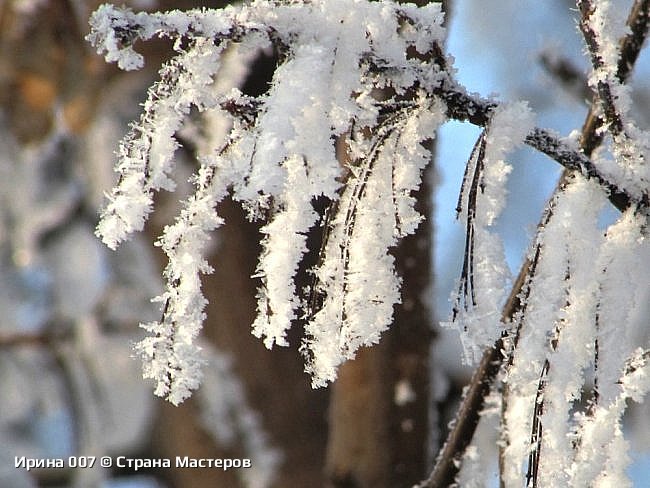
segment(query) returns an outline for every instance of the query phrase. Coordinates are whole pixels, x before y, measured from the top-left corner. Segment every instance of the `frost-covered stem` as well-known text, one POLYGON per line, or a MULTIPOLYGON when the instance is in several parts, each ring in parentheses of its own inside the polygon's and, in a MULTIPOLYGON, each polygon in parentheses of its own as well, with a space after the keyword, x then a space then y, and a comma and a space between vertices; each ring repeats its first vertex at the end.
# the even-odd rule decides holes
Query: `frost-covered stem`
MULTIPOLYGON (((591 0, 578 0, 577 5, 581 14, 579 25, 588 49, 591 59, 593 67, 596 72, 607 68, 606 63, 601 54, 601 48, 598 37, 591 22, 591 18, 595 11, 595 6, 591 0)), ((620 112, 617 108, 615 103, 615 99, 610 81, 605 79, 599 79, 596 85, 598 96, 603 106, 604 117, 613 136, 616 136, 624 133, 624 127, 620 112)))
POLYGON ((280 53, 288 50, 273 27, 252 21, 234 22, 237 12, 233 9, 221 9, 217 11, 210 11, 195 9, 186 12, 174 11, 174 18, 170 17, 165 13, 135 13, 129 9, 116 7, 112 5, 106 4, 99 7, 89 21, 92 29, 86 39, 97 47, 99 52, 106 52, 107 61, 117 61, 120 69, 131 70, 141 68, 144 61, 143 56, 133 50, 133 46, 138 40, 146 41, 155 37, 182 38, 211 38, 217 45, 224 41, 239 42, 252 33, 265 33, 280 53), (124 52, 119 55, 119 50, 124 52))
MULTIPOLYGON (((471 442, 488 394, 501 368, 504 361, 508 356, 505 352, 510 348, 507 344, 508 336, 504 333, 495 343, 493 347, 488 348, 484 353, 480 362, 473 374, 469 384, 466 388, 454 421, 444 445, 439 454, 434 469, 428 479, 420 484, 417 488, 431 488, 452 485, 460 468, 460 461, 465 450, 471 442)), ((522 292, 529 281, 534 270, 534 262, 527 259, 522 268, 515 282, 502 312, 502 320, 506 322, 511 320, 524 304, 522 300, 522 292)))
POLYGON ((544 129, 535 128, 526 138, 526 143, 530 146, 542 152, 558 162, 565 168, 565 171, 574 171, 579 173, 586 178, 595 180, 608 191, 609 199, 614 206, 622 212, 636 201, 639 200, 642 205, 647 206, 650 202, 648 194, 644 194, 639 197, 634 196, 624 189, 611 182, 604 176, 600 172, 594 165, 590 159, 583 153, 570 149, 555 136, 544 129))
MULTIPOLYGON (((616 39, 623 36, 622 22, 616 22, 615 6, 607 2, 596 2, 592 0, 577 0, 581 15, 579 25, 589 52, 593 68, 590 80, 590 86, 594 91, 602 111, 602 119, 612 137, 613 147, 613 154, 619 165, 626 172, 632 171, 632 176, 645 165, 644 144, 639 137, 640 133, 628 116, 630 102, 629 91, 619 76, 623 56, 621 50, 624 46, 616 39)), ((628 38, 631 34, 633 48, 643 37, 648 26, 648 3, 637 1, 627 23, 628 38), (633 33, 631 25, 635 29, 633 33)), ((623 70, 627 70, 629 65, 625 62, 623 70)))
MULTIPOLYGON (((646 194, 638 196, 632 195, 625 189, 619 187, 602 174, 585 154, 570 147, 557 136, 545 129, 535 127, 527 136, 525 142, 529 146, 545 154, 560 164, 567 170, 578 172, 588 179, 596 179, 609 193, 609 199, 614 206, 622 211, 634 202, 640 201, 642 205, 647 206, 650 202, 650 197, 646 194)), ((447 117, 462 121, 468 121, 475 125, 486 127, 494 110, 499 106, 496 102, 467 94, 460 87, 444 83, 436 94, 447 103, 447 117)))
MULTIPOLYGON (((617 67, 617 78, 623 84, 630 75, 645 41, 647 37, 650 20, 650 0, 636 0, 628 17, 627 24, 630 29, 629 34, 625 36, 621 43, 620 50, 621 55, 617 67)), ((581 141, 581 147, 584 153, 588 156, 602 143, 603 133, 597 130, 603 122, 596 105, 592 104, 583 126, 581 141)))
POLYGON ((584 440, 576 449, 576 461, 572 465, 569 471, 571 486, 617 486, 617 467, 613 467, 608 474, 610 478, 609 483, 602 483, 603 477, 592 467, 611 463, 612 450, 620 451, 615 455, 619 459, 626 456, 626 446, 620 443, 621 429, 620 421, 626 409, 626 404, 630 399, 640 404, 650 388, 650 383, 648 373, 648 360, 650 356, 650 350, 638 348, 626 361, 622 375, 616 383, 618 390, 617 394, 607 406, 595 406, 589 418, 583 420, 580 430, 580 438, 584 440), (598 445, 597 450, 589 446, 598 445))
POLYGON ((505 345, 503 336, 496 341, 494 347, 488 349, 484 354, 472 377, 469 386, 465 389, 462 401, 457 411, 456 416, 444 445, 437 458, 434 469, 428 478, 413 488, 436 488, 449 486, 453 484, 461 466, 462 455, 471 442, 475 431, 480 419, 480 413, 483 409, 485 398, 489 393, 492 384, 501 367, 503 359, 502 351, 505 345))

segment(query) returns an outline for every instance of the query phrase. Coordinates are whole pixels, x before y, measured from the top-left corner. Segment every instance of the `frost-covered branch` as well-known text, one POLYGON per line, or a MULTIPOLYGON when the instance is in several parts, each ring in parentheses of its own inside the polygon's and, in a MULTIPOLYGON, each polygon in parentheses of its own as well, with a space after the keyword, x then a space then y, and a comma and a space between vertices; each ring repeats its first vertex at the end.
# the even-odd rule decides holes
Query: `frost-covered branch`
MULTIPOLYGON (((614 206, 620 210, 624 210, 632 204, 639 203, 646 208, 650 202, 650 197, 647 192, 639 191, 619 185, 604 174, 585 153, 550 131, 542 128, 535 127, 528 134, 525 141, 527 145, 545 154, 569 171, 576 171, 589 179, 594 179, 608 191, 610 200, 614 206)), ((491 114, 499 104, 492 100, 487 100, 467 93, 460 87, 444 83, 436 92, 446 103, 449 118, 463 121, 467 121, 484 128, 489 122, 491 114)))
POLYGON ((533 124, 533 116, 526 103, 500 105, 494 112, 485 132, 481 135, 470 158, 461 190, 457 212, 466 222, 466 237, 465 256, 458 294, 454 308, 452 322, 458 322, 468 361, 473 364, 485 348, 491 346, 502 331, 499 309, 504 301, 510 275, 506 262, 503 246, 493 227, 505 204, 507 178, 512 168, 506 161, 507 155, 524 142, 533 124))
MULTIPOLYGON (((513 346, 513 339, 505 333, 495 341, 494 346, 486 349, 465 392, 456 419, 429 479, 421 483, 422 487, 446 486, 453 483, 460 468, 460 461, 465 450, 469 444, 480 419, 480 413, 484 406, 484 402, 504 363, 511 364, 512 356, 507 353, 513 346)), ((632 70, 647 35, 650 6, 650 2, 643 0, 636 0, 627 21, 630 31, 620 42, 620 56, 617 66, 617 78, 624 83, 632 70)), ((532 277, 536 276, 542 247, 537 243, 523 264, 519 274, 513 285, 510 295, 503 308, 502 319, 505 324, 526 315, 532 277)), ((602 124, 597 104, 592 104, 582 130, 580 151, 576 161, 582 160, 585 155, 590 156, 603 140, 603 131, 598 130, 602 124)), ((467 106, 469 110, 460 112, 461 119, 468 120, 477 125, 484 125, 486 121, 485 114, 490 109, 473 99, 470 103, 448 103, 452 105, 467 106)), ((609 200, 621 211, 629 207, 630 200, 628 195, 619 193, 616 189, 610 188, 609 200)), ((552 214, 553 202, 540 225, 540 229, 544 228, 552 214)), ((648 207, 647 193, 641 197, 642 206, 648 207)), ((451 99, 463 99, 466 95, 454 93, 451 99)), ((519 326, 514 339, 514 347, 518 346, 519 326)), ((558 187, 556 195, 564 189, 564 183, 558 187)), ((602 318, 598 310, 597 322, 601 324, 602 318)), ((568 166, 580 167, 580 164, 568 166)), ((599 361, 599 372, 602 366, 599 361)))
POLYGON ((607 404, 596 406, 589 416, 577 415, 580 426, 575 434, 579 441, 573 460, 568 470, 569 482, 571 487, 596 486, 606 480, 609 485, 614 483, 625 486, 629 483, 624 470, 629 461, 628 446, 623 437, 622 418, 629 399, 641 403, 650 389, 650 372, 649 367, 650 349, 637 348, 626 361, 621 376, 616 383, 616 394, 607 404), (602 472, 602 466, 606 466, 606 474, 602 472))
POLYGON ((602 110, 604 123, 612 138, 612 152, 615 158, 615 164, 607 164, 607 170, 611 178, 642 189, 650 178, 650 173, 646 162, 650 143, 650 134, 639 129, 628 114, 632 104, 629 87, 622 82, 619 73, 622 69, 625 74, 628 64, 620 65, 623 58, 621 49, 626 47, 621 40, 628 36, 632 50, 643 37, 648 25, 648 2, 637 1, 627 22, 621 15, 622 11, 611 2, 605 1, 579 0, 577 4, 581 13, 580 28, 588 48, 593 68, 589 81, 590 85, 596 94, 602 110), (630 32, 630 27, 635 28, 634 32, 630 32))
MULTIPOLYGON (((490 192, 502 186, 507 169, 502 158, 518 143, 523 141, 596 184, 619 209, 648 204, 648 189, 633 179, 624 177, 550 132, 508 115, 509 106, 468 94, 451 76, 449 63, 440 49, 443 32, 439 4, 422 7, 356 0, 354 10, 344 1, 326 2, 256 2, 226 9, 147 14, 106 6, 94 13, 89 40, 110 60, 127 69, 140 67, 143 59, 134 50, 134 43, 157 36, 172 37, 177 55, 161 69, 161 80, 151 88, 140 120, 121 143, 117 168, 119 179, 98 225, 98 233, 112 249, 142 227, 152 209, 155 192, 173 189, 175 135, 192 109, 218 112, 232 126, 223 145, 200 156, 201 166, 194 176, 195 193, 186 200, 176 222, 167 226, 158 243, 170 260, 165 272, 167 291, 157 299, 163 304, 162 320, 143 326, 152 334, 136 347, 145 360, 145 375, 157 381, 156 393, 178 404, 198 386, 202 361, 195 341, 205 317, 200 275, 212 271, 202 254, 212 231, 224 224, 214 209, 227 194, 243 204, 252 219, 264 219, 262 252, 255 277, 260 280, 257 313, 252 332, 268 346, 287 345, 286 331, 297 318, 308 318, 302 347, 315 387, 334 380, 339 364, 353 357, 360 346, 375 344, 392 319, 393 307, 401 299, 390 250, 403 237, 414 232, 421 218, 414 210, 412 192, 420 186, 420 174, 430 157, 422 145, 446 118, 466 120, 486 128, 485 142, 464 201, 469 237, 464 284, 471 303, 495 318, 494 327, 469 327, 476 347, 484 347, 500 334, 498 309, 505 296, 478 300, 473 290, 503 290, 503 280, 494 271, 502 259, 493 253, 499 247, 488 228, 503 204, 503 191, 490 192), (232 42, 242 43, 248 51, 273 48, 280 57, 269 91, 260 97, 245 97, 236 87, 215 92, 212 81, 218 76, 221 57, 232 42), (307 233, 318 224, 326 225, 319 263, 311 270, 315 283, 306 293, 296 289, 294 278, 307 250, 307 233), (324 198, 332 203, 326 220, 315 210, 314 201, 324 198), (343 167, 336 155, 335 140, 343 140, 349 163, 343 167)), ((501 360, 499 346, 488 365, 501 360)))
MULTIPOLYGON (((207 303, 201 291, 201 276, 212 271, 203 254, 212 232, 225 223, 215 210, 226 195, 241 203, 250 218, 263 221, 260 257, 254 277, 259 280, 257 314, 251 331, 269 347, 288 344, 287 331, 296 320, 306 320, 301 348, 315 388, 335 380, 339 366, 364 346, 375 344, 392 321, 393 308, 400 300, 400 282, 391 252, 400 239, 415 232, 422 217, 415 209, 414 195, 430 157, 424 144, 447 119, 465 120, 485 128, 469 160, 458 209, 467 227, 466 250, 455 316, 468 361, 475 362, 487 347, 434 472, 423 487, 452 484, 495 377, 502 370, 504 382, 501 469, 504 486, 514 486, 522 480, 521 466, 528 460, 528 479, 533 485, 566 486, 573 471, 583 471, 585 442, 605 431, 588 423, 617 398, 616 379, 630 369, 623 359, 633 357, 631 334, 615 342, 622 304, 627 325, 639 324, 647 294, 646 278, 638 263, 647 261, 648 177, 644 164, 649 139, 627 115, 625 77, 629 66, 616 62, 624 55, 633 61, 648 23, 639 21, 628 45, 618 39, 624 31, 607 2, 582 2, 582 24, 595 68, 591 79, 611 138, 610 153, 592 155, 593 129, 585 125, 582 148, 536 126, 525 103, 504 104, 469 93, 452 78, 450 62, 441 52, 443 33, 440 7, 434 4, 421 8, 389 2, 331 0, 327 2, 257 2, 220 10, 140 14, 105 6, 95 14, 90 39, 108 58, 127 69, 140 67, 142 59, 133 49, 135 41, 161 36, 173 38, 177 55, 161 69, 161 80, 151 88, 142 116, 121 144, 117 171, 120 175, 98 227, 98 233, 111 248, 145 225, 157 190, 174 190, 174 152, 178 146, 176 135, 191 110, 215 112, 230 124, 223 143, 199 152, 199 167, 191 180, 194 188, 174 222, 166 227, 158 243, 168 258, 161 320, 142 326, 151 333, 136 348, 145 361, 144 374, 156 382, 156 393, 179 404, 199 385, 203 360, 197 343, 207 303), (509 153, 524 143, 550 156, 567 170, 561 185, 551 201, 524 268, 508 299, 505 292, 509 278, 502 245, 492 227, 505 203, 509 153), (272 48, 279 57, 268 92, 256 97, 243 95, 236 86, 215 88, 222 56, 234 41, 249 53, 272 48), (309 249, 307 235, 317 226, 323 227, 318 263, 309 270, 314 281, 308 290, 297 290, 296 275, 309 249), (585 418, 574 417, 571 409, 585 386, 585 370, 598 367, 598 403, 585 418), (607 200, 623 211, 619 219, 603 233, 598 218, 607 200), (328 202, 328 216, 322 215, 316 202, 328 202), (613 22, 620 30, 603 28, 613 22)), ((612 463, 612 449, 603 456, 612 463)))
POLYGON ((607 3, 595 3, 590 0, 579 0, 577 4, 581 13, 580 28, 588 48, 594 70, 594 80, 590 82, 595 85, 598 95, 603 105, 604 117, 614 136, 622 134, 624 129, 620 111, 616 107, 615 99, 617 96, 613 93, 616 88, 612 75, 618 75, 614 69, 618 67, 617 62, 619 57, 614 48, 615 44, 606 42, 605 35, 623 37, 624 32, 608 32, 604 29, 610 29, 611 25, 606 18, 610 12, 602 11, 612 7, 607 3), (602 50, 607 45, 607 51, 602 50))
POLYGON ((445 105, 431 94, 441 68, 428 55, 443 37, 441 6, 434 4, 421 8, 387 2, 377 3, 358 0, 353 9, 345 1, 293 3, 260 1, 219 10, 141 14, 106 6, 94 14, 89 38, 108 59, 128 68, 139 67, 141 60, 133 49, 134 41, 159 36, 173 37, 178 54, 161 71, 161 81, 151 89, 142 118, 122 143, 117 169, 120 176, 97 230, 107 244, 114 248, 132 232, 141 229, 152 208, 153 196, 159 189, 172 189, 174 135, 191 109, 218 111, 232 126, 223 146, 200 157, 201 167, 193 179, 196 188, 173 225, 168 225, 158 243, 170 259, 165 272, 167 291, 158 299, 164 304, 162 320, 144 326, 152 334, 136 348, 145 360, 145 374, 157 382, 156 393, 178 404, 198 385, 201 360, 195 340, 204 318, 205 299, 200 291, 200 275, 211 271, 202 253, 211 232, 223 223, 214 209, 228 193, 243 204, 252 219, 265 219, 263 248, 256 274, 261 283, 253 331, 268 347, 287 344, 286 331, 307 309, 305 296, 295 288, 294 277, 306 251, 306 234, 321 221, 312 204, 321 197, 334 202, 320 263, 312 271, 317 280, 308 295, 321 297, 317 309, 311 309, 302 348, 316 387, 335 379, 338 365, 355 355, 357 348, 375 343, 392 320, 393 307, 399 300, 399 284, 388 249, 415 230, 422 217, 414 210, 412 192, 420 186, 420 174, 430 157, 422 144, 445 119, 445 105), (218 94, 211 89, 223 52, 232 41, 245 42, 248 50, 272 48, 281 53, 269 92, 257 98, 245 97, 235 88, 218 94), (335 140, 345 139, 350 162, 345 169, 337 159, 335 140), (391 100, 406 104, 392 113, 385 111, 391 100), (388 101, 375 96, 380 91, 393 93, 388 101))
MULTIPOLYGON (((254 9, 227 7, 217 10, 198 9, 185 12, 177 10, 165 13, 135 13, 129 9, 116 7, 112 5, 106 4, 99 7, 90 19, 91 31, 87 39, 104 54, 107 62, 117 62, 120 69, 129 70, 140 69, 144 63, 144 58, 132 48, 137 41, 146 41, 156 37, 167 37, 178 40, 185 38, 201 38, 213 40, 216 45, 222 42, 238 42, 251 33, 260 32, 277 41, 273 27, 260 22, 254 15, 254 9)), ((274 2, 257 2, 264 3, 267 10, 274 6, 274 2)))
MULTIPOLYGON (((625 83, 632 71, 641 50, 647 37, 650 20, 650 0, 636 0, 630 12, 627 22, 630 31, 622 40, 620 44, 620 56, 617 68, 617 77, 621 83, 625 83)), ((585 121, 581 141, 581 146, 585 154, 589 156, 602 142, 604 132, 596 130, 602 126, 603 121, 597 104, 592 104, 585 121)))

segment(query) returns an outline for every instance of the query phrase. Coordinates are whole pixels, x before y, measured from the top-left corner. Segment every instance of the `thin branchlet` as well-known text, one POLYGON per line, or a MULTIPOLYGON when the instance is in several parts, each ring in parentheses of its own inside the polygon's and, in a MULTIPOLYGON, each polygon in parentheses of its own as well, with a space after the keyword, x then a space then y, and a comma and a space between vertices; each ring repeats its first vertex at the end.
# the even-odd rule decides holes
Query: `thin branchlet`
POLYGON ((477 140, 475 144, 466 167, 465 175, 462 184, 456 209, 458 218, 462 210, 463 200, 467 201, 465 212, 466 216, 465 228, 466 232, 463 262, 457 295, 452 311, 452 321, 456 320, 460 312, 461 305, 467 311, 476 305, 476 299, 474 279, 475 233, 475 221, 477 209, 477 198, 483 174, 486 143, 486 131, 483 131, 477 140))

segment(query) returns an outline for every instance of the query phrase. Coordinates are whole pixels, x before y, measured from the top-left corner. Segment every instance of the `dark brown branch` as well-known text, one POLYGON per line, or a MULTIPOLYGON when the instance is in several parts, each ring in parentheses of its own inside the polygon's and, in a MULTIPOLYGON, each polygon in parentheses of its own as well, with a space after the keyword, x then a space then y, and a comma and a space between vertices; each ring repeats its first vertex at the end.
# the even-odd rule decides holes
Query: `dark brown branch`
POLYGON ((584 72, 568 59, 563 57, 557 56, 549 51, 540 52, 539 58, 541 65, 555 81, 559 83, 566 91, 582 102, 588 102, 591 98, 592 93, 588 86, 588 83, 584 72))
POLYGON ((455 419, 445 443, 437 458, 435 467, 429 478, 415 488, 440 488, 452 485, 458 472, 462 456, 473 437, 476 428, 479 422, 485 399, 489 392, 494 379, 499 371, 503 360, 502 351, 504 347, 504 338, 499 338, 494 346, 484 353, 481 361, 474 373, 470 382, 470 386, 466 389, 455 419))
POLYGON ((531 447, 528 459, 528 466, 526 476, 526 486, 530 486, 533 488, 538 488, 539 463, 541 458, 541 454, 543 426, 541 420, 544 408, 543 398, 547 380, 547 376, 550 366, 550 362, 546 358, 541 372, 535 399, 530 443, 531 447))
MULTIPOLYGON (((608 191, 610 202, 618 209, 623 211, 635 202, 647 207, 650 203, 650 197, 646 194, 639 196, 633 195, 611 182, 599 171, 591 160, 582 152, 571 148, 556 135, 545 129, 535 128, 526 136, 525 143, 531 147, 545 154, 563 166, 566 170, 578 172, 586 178, 595 180, 608 191)), ((461 87, 445 84, 436 94, 447 103, 447 115, 451 118, 461 121, 468 121, 475 125, 486 127, 494 110, 499 106, 496 102, 479 98, 465 93, 461 87)))
POLYGON ((619 60, 617 68, 618 70, 617 74, 620 81, 623 82, 628 78, 635 64, 641 50, 646 39, 650 22, 650 0, 636 0, 632 8, 629 16, 627 22, 631 32, 622 42, 620 48, 621 56, 619 60))

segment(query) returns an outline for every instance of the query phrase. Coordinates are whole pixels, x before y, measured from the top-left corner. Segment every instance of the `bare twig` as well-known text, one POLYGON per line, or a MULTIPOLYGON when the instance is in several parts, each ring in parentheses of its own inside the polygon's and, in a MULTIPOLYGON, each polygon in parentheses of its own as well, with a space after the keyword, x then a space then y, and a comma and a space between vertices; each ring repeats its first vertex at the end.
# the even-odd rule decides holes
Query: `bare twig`
POLYGON ((482 131, 473 149, 466 167, 466 172, 461 189, 457 206, 457 219, 462 210, 463 201, 467 196, 466 221, 466 235, 463 264, 459 286, 452 313, 452 321, 456 320, 462 303, 464 310, 468 311, 468 300, 472 306, 476 305, 473 272, 474 252, 475 244, 474 223, 476 212, 476 203, 478 191, 482 177, 484 162, 486 142, 486 131, 482 131))
POLYGON ((567 58, 556 55, 549 51, 544 51, 540 53, 539 58, 541 65, 549 74, 558 83, 569 93, 582 102, 588 102, 591 98, 592 91, 588 88, 588 83, 584 72, 567 58))
POLYGON ((21 332, 11 333, 5 333, 0 335, 0 349, 5 348, 10 348, 31 346, 50 346, 56 343, 68 340, 72 338, 72 331, 67 329, 56 332, 47 327, 43 331, 28 333, 21 332))

